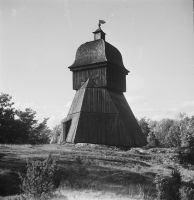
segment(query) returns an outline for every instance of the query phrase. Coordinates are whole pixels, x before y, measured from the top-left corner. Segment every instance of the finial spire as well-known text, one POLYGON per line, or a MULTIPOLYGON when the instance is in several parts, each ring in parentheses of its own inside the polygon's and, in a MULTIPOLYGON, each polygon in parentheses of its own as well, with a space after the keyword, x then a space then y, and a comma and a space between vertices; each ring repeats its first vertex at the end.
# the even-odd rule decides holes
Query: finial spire
POLYGON ((98 25, 100 30, 101 30, 101 24, 105 24, 106 22, 103 20, 99 20, 99 21, 98 25))
POLYGON ((101 24, 105 24, 106 22, 103 20, 99 20, 98 26, 100 27, 94 32, 93 31, 94 35, 94 40, 102 39, 105 40, 105 35, 106 35, 101 28, 101 24))

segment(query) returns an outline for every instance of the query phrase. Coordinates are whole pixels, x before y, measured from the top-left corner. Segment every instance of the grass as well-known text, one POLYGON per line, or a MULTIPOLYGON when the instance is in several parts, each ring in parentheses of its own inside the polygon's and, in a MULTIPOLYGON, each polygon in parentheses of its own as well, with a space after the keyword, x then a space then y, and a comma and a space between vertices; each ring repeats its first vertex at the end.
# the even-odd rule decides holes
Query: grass
MULTIPOLYGON (((109 147, 101 145, 83 145, 79 144, 75 145, 61 145, 53 144, 49 145, 0 145, 0 196, 4 199, 16 200, 21 192, 19 187, 20 183, 18 172, 25 175, 26 159, 39 159, 41 160, 47 157, 50 152, 52 156, 58 158, 59 176, 61 184, 56 193, 58 197, 53 198, 55 199, 108 199, 147 199, 151 200, 154 199, 155 193, 155 186, 153 182, 156 174, 170 175, 175 163, 172 158, 176 156, 174 149, 150 149, 146 150, 138 148, 129 150, 125 150, 113 147, 109 147)), ((189 177, 194 177, 194 171, 183 169, 181 171, 185 181, 187 181, 189 177)))

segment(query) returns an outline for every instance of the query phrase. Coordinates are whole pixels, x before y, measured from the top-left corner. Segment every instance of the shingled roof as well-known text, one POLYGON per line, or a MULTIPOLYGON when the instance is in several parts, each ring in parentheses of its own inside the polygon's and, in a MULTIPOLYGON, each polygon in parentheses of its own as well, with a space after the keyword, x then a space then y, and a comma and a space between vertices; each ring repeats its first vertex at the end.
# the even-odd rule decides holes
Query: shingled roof
POLYGON ((124 69, 128 71, 124 66, 121 54, 118 49, 113 46, 107 42, 102 39, 98 39, 93 41, 87 42, 81 45, 78 49, 76 53, 75 61, 74 62, 69 68, 72 69, 75 67, 81 66, 85 66, 97 63, 108 62, 113 64, 117 67, 124 69))

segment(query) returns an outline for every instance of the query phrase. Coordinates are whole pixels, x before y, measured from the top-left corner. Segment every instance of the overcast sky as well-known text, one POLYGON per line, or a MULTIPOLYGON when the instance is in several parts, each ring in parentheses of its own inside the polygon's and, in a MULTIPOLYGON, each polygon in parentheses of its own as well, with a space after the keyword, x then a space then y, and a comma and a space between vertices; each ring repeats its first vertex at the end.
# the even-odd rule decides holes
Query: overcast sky
POLYGON ((93 33, 98 27, 98 20, 101 19, 107 22, 101 26, 106 35, 106 41, 118 48, 122 55, 124 64, 130 72, 127 78, 127 91, 125 95, 134 114, 138 118, 146 116, 146 117, 158 120, 164 118, 173 118, 179 112, 186 112, 189 116, 194 115, 194 52, 193 17, 193 0, 187 0, 71 0, 0 0, 0 91, 12 95, 16 108, 24 110, 26 107, 30 107, 37 112, 37 119, 50 118, 48 124, 50 128, 58 124, 67 114, 76 91, 72 90, 72 72, 67 68, 74 62, 77 49, 83 43, 93 40, 93 33))

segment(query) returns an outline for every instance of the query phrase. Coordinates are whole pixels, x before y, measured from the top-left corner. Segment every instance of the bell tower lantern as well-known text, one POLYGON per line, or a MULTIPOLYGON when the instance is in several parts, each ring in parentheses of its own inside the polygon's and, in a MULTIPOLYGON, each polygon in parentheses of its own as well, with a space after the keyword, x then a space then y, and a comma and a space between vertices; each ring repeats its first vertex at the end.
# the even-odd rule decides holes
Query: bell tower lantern
POLYGON ((105 42, 105 35, 106 35, 101 29, 100 27, 99 29, 97 29, 94 33, 93 31, 94 35, 94 40, 103 39, 105 42))
POLYGON ((137 147, 143 146, 147 144, 146 139, 139 126, 123 94, 126 90, 126 76, 129 72, 124 66, 121 54, 117 48, 105 41, 105 35, 100 26, 105 22, 102 20, 99 21, 99 28, 94 32, 94 40, 81 45, 77 50, 74 63, 69 68, 73 75, 73 89, 77 91, 68 114, 66 118, 62 121, 63 133, 61 138, 61 142, 76 143, 85 143, 100 144, 120 146, 137 147))
POLYGON ((117 48, 105 41, 105 36, 106 34, 102 31, 100 26, 94 33, 94 41, 87 42, 81 45, 78 49, 76 53, 76 57, 74 62, 69 68, 73 73, 73 89, 78 90, 82 85, 82 84, 86 82, 88 78, 92 79, 100 87, 107 88, 111 88, 122 92, 126 92, 126 76, 129 72, 124 66, 121 54, 117 48))
POLYGON ((105 42, 105 35, 106 35, 101 29, 101 24, 104 24, 106 22, 102 20, 99 20, 99 25, 98 23, 99 28, 94 32, 93 31, 94 35, 94 40, 103 39, 105 42))

